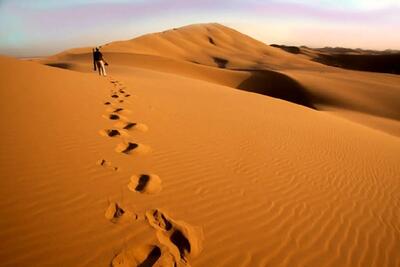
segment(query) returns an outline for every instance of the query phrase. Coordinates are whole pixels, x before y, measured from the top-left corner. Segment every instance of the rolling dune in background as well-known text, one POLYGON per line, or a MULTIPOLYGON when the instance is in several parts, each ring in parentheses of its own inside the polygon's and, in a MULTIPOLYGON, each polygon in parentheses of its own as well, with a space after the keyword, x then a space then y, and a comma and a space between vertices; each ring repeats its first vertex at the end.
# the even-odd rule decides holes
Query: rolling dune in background
MULTIPOLYGON (((353 71, 327 66, 313 61, 303 55, 297 55, 286 52, 278 48, 266 45, 234 30, 219 24, 199 24, 144 36, 126 41, 120 41, 107 44, 102 48, 110 62, 116 67, 121 65, 139 67, 166 72, 228 86, 253 92, 264 94, 307 106, 331 112, 337 115, 396 136, 400 135, 400 126, 398 122, 400 115, 399 103, 400 99, 399 87, 400 79, 399 75, 353 71)), ((80 48, 66 51, 49 58, 43 63, 52 64, 62 64, 67 68, 83 71, 90 71, 91 49, 87 48, 80 48)), ((111 65, 110 70, 114 71, 111 65)))
POLYGON ((400 77, 396 75, 345 70, 323 65, 267 45, 219 24, 206 24, 190 26, 105 45, 102 50, 109 64, 107 79, 92 73, 91 48, 73 49, 36 62, 24 62, 1 56, 1 93, 3 130, 1 134, 0 229, 2 266, 340 266, 400 266, 400 234, 399 221, 400 197, 400 140, 400 77))

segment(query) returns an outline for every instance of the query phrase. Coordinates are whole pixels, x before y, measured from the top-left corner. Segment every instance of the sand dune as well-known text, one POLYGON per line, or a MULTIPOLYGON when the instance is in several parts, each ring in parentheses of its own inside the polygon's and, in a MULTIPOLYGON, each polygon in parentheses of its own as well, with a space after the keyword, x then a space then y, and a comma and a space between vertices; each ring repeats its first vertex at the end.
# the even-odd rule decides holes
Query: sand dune
MULTIPOLYGON (((236 68, 261 68, 265 66, 279 68, 284 60, 286 67, 320 66, 320 64, 294 56, 279 49, 268 46, 252 38, 234 30, 219 24, 196 24, 159 33, 145 35, 128 41, 119 41, 110 43, 103 46, 103 52, 114 53, 135 54, 159 56, 165 58, 177 59, 199 64, 233 69, 236 68)), ((54 56, 55 60, 66 59, 76 59, 76 56, 80 56, 91 51, 91 48, 79 48, 69 50, 54 56)))
MULTIPOLYGON (((295 55, 264 44, 236 31, 219 24, 206 24, 202 25, 193 25, 160 33, 146 35, 135 39, 106 44, 103 48, 108 59, 117 67, 121 65, 151 69, 203 80, 244 90, 263 94, 321 110, 332 112, 337 115, 396 136, 400 135, 400 126, 398 122, 400 115, 400 110, 397 104, 400 100, 400 77, 396 75, 350 71, 317 63, 302 55, 295 55), (368 116, 354 116, 355 113, 366 114, 368 116), (371 123, 370 116, 375 118, 371 123)), ((90 60, 91 56, 89 48, 82 48, 66 51, 41 62, 80 71, 89 71, 90 60)))
POLYGON ((90 52, 83 48, 68 51, 38 62, 25 62, 1 56, 2 120, 5 130, 1 132, 0 229, 2 266, 325 266, 399 266, 400 233, 398 219, 400 184, 398 106, 400 92, 398 76, 350 71, 325 66, 263 44, 220 25, 212 24, 186 27, 104 46, 105 56, 110 63, 110 77, 102 78, 91 72, 90 52), (213 60, 210 56, 229 61, 213 60))
POLYGON ((377 51, 372 50, 352 49, 336 47, 336 48, 327 47, 318 49, 314 49, 306 47, 302 47, 279 45, 270 45, 276 47, 288 52, 299 55, 303 55, 314 61, 322 63, 331 66, 339 67, 348 69, 365 71, 398 74, 400 74, 400 66, 398 63, 400 59, 400 51, 393 50, 377 51))

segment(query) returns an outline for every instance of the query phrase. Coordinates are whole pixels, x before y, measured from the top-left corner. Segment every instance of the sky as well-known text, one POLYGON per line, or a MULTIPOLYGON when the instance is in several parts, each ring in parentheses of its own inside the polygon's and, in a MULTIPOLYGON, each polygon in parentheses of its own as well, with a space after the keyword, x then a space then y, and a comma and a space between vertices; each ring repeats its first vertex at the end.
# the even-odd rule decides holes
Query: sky
POLYGON ((339 46, 344 47, 382 50, 387 49, 400 49, 400 0, 285 0, 281 1, 273 0, 61 0, 0 0, 0 54, 20 57, 41 56, 50 55, 73 47, 96 46, 112 41, 130 39, 145 34, 197 23, 217 22, 240 31, 268 44, 303 45, 311 47, 339 46))

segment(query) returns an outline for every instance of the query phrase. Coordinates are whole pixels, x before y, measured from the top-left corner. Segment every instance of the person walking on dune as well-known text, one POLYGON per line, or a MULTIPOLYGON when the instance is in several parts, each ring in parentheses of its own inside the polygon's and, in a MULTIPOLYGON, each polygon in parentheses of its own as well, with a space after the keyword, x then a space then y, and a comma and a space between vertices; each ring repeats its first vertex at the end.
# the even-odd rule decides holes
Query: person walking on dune
POLYGON ((100 49, 96 47, 95 51, 94 49, 93 51, 93 55, 94 69, 96 72, 96 68, 98 69, 99 73, 99 75, 106 76, 106 73, 105 66, 109 64, 104 60, 102 53, 98 50, 100 49))

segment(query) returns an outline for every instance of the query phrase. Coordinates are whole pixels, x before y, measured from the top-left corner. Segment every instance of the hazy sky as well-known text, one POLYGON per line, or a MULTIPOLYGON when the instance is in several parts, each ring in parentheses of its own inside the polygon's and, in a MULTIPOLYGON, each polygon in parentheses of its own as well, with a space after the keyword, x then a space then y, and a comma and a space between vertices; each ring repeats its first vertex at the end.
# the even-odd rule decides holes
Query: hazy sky
POLYGON ((195 23, 218 22, 241 31, 269 44, 274 43, 292 45, 305 45, 313 47, 333 46, 356 47, 376 49, 400 49, 400 0, 286 0, 282 1, 264 0, 0 0, 0 54, 19 56, 49 55, 72 47, 93 46, 116 40, 129 39, 144 34, 195 23))

